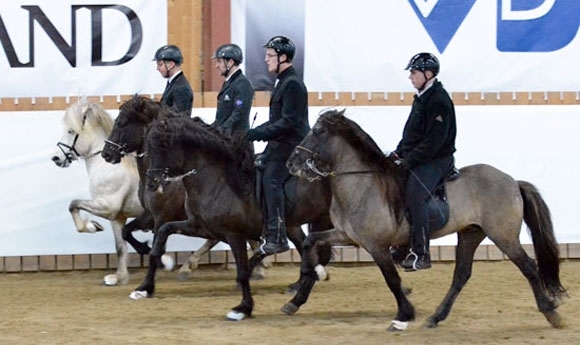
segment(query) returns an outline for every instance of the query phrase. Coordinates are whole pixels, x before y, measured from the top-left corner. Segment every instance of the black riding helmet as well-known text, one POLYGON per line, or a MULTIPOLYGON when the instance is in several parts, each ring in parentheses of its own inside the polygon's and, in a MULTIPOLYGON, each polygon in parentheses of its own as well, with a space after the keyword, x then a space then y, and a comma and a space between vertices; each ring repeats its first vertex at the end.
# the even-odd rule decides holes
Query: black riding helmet
POLYGON ((168 61, 174 61, 177 65, 181 65, 183 61, 183 57, 181 51, 177 46, 173 45, 166 45, 159 48, 156 52, 154 56, 153 61, 161 61, 159 60, 168 61))
POLYGON ((440 65, 438 60, 433 54, 424 52, 423 53, 419 53, 413 56, 410 60, 405 70, 418 70, 424 73, 425 71, 429 70, 433 72, 436 77, 440 70, 440 65))
POLYGON ((424 52, 415 55, 411 58, 405 69, 410 71, 417 70, 422 72, 425 78, 423 85, 417 90, 421 92, 424 90, 427 84, 431 79, 435 78, 438 74, 440 69, 440 65, 438 60, 433 54, 424 52), (430 70, 433 74, 432 78, 428 78, 425 72, 430 70))
POLYGON ((285 54, 289 60, 285 62, 290 62, 293 58, 295 54, 296 50, 296 46, 288 37, 282 36, 274 36, 262 47, 266 48, 270 48, 276 51, 277 54, 285 54))
POLYGON ((241 49, 238 45, 234 44, 225 44, 219 47, 218 47, 215 53, 212 57, 212 59, 222 58, 223 59, 231 59, 235 61, 238 65, 242 63, 243 59, 243 53, 241 49))

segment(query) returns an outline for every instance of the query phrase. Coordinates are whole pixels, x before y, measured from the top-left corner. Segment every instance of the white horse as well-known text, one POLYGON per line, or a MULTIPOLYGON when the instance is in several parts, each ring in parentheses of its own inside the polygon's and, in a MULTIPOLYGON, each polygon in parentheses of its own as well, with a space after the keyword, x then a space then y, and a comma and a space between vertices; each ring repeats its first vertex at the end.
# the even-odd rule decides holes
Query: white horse
POLYGON ((63 133, 51 160, 58 166, 64 168, 69 166, 74 160, 84 159, 89 179, 90 200, 75 199, 70 202, 69 209, 77 231, 83 233, 94 233, 105 229, 99 222, 82 217, 80 213, 81 210, 110 221, 113 230, 117 255, 117 273, 104 276, 105 285, 127 284, 129 280, 128 267, 128 252, 127 245, 122 236, 122 230, 128 218, 136 217, 144 212, 138 197, 139 178, 134 157, 124 158, 121 164, 113 166, 109 164, 101 157, 100 153, 106 139, 110 133, 114 123, 111 117, 100 104, 87 102, 84 98, 66 109, 63 119, 63 133))

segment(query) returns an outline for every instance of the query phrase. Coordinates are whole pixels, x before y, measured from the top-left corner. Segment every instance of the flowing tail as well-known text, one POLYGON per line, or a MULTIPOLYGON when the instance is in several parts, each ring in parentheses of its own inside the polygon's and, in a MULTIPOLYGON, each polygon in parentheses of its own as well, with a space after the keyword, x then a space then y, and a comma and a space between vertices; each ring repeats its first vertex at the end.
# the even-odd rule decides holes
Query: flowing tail
POLYGON ((524 220, 530 231, 536 256, 539 274, 542 284, 549 294, 555 298, 560 299, 562 295, 566 295, 566 290, 562 287, 559 276, 560 271, 559 248, 555 238, 550 212, 548 207, 536 187, 531 183, 524 181, 518 181, 519 186, 524 202, 524 220))

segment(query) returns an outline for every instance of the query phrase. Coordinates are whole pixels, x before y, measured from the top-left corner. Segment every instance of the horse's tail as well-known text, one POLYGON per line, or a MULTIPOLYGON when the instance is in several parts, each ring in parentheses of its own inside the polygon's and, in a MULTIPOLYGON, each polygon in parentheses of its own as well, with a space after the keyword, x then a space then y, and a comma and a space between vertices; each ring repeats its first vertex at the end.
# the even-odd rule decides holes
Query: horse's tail
POLYGON ((559 248, 555 238, 550 212, 548 207, 536 187, 531 183, 524 181, 518 181, 520 190, 524 203, 524 220, 530 231, 536 256, 540 279, 542 284, 550 295, 559 299, 562 295, 566 293, 560 282, 559 273, 559 248))

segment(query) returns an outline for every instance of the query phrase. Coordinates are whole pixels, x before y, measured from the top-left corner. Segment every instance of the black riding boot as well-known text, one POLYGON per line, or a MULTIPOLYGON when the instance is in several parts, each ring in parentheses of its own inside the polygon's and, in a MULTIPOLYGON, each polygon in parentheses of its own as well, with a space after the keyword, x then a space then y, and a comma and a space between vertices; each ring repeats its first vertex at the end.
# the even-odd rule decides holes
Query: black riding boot
POLYGON ((407 256, 401 265, 406 271, 413 271, 431 268, 430 254, 429 249, 429 240, 427 228, 421 225, 417 230, 413 225, 412 229, 411 240, 411 248, 407 256))
POLYGON ((270 255, 278 253, 284 252, 290 249, 288 243, 286 227, 284 221, 280 216, 275 218, 270 218, 268 221, 267 227, 263 237, 264 241, 260 247, 256 250, 260 253, 264 255, 270 255))

